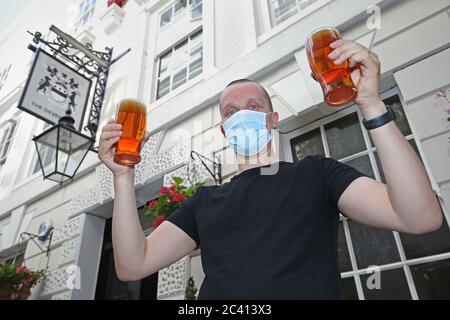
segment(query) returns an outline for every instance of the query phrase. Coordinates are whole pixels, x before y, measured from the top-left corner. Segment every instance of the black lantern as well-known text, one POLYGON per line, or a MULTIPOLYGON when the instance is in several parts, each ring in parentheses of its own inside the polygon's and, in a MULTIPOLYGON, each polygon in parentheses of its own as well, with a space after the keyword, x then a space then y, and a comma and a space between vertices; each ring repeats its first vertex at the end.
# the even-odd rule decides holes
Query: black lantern
POLYGON ((74 120, 70 115, 70 111, 68 111, 65 116, 60 119, 58 124, 52 127, 33 139, 35 143, 41 168, 43 173, 44 179, 48 179, 57 182, 61 184, 73 178, 85 157, 94 143, 93 139, 76 131, 74 127, 74 120))

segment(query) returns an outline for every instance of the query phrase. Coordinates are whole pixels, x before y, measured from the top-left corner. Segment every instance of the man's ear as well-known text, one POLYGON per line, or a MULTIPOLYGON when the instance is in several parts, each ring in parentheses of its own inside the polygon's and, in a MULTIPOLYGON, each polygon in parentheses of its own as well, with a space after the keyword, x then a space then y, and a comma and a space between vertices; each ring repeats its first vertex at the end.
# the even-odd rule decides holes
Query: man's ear
POLYGON ((268 123, 267 126, 269 130, 278 128, 279 114, 277 112, 273 112, 270 114, 270 118, 268 123))

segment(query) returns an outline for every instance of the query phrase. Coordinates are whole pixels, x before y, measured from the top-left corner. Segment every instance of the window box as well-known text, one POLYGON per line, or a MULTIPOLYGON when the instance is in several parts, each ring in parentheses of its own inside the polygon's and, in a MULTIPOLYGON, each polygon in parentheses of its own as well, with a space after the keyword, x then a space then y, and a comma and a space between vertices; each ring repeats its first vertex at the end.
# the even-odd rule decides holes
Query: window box
POLYGON ((100 18, 103 28, 106 34, 109 35, 113 34, 121 25, 123 21, 125 14, 125 10, 123 9, 115 3, 113 3, 108 9, 104 15, 100 18))

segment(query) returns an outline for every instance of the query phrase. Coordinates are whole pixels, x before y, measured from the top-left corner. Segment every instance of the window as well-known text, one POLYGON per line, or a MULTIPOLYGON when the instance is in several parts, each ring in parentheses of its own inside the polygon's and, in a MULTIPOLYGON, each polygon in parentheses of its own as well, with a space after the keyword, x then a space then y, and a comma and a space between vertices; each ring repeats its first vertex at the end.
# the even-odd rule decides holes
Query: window
MULTIPOLYGON (((450 228, 446 220, 439 230, 423 235, 412 235, 373 228, 341 216, 339 228, 338 246, 339 264, 341 273, 342 299, 446 299, 450 297, 449 283, 450 267, 450 228), (381 289, 369 289, 367 282, 373 273, 368 273, 368 267, 374 265, 379 266, 381 289)), ((333 158, 353 167, 373 178, 384 182, 385 178, 376 149, 368 133, 362 125, 362 116, 357 107, 353 106, 318 121, 306 127, 288 134, 289 144, 285 149, 288 157, 297 162, 309 155, 321 154, 333 158)), ((420 157, 418 146, 396 89, 392 89, 384 95, 384 102, 392 108, 396 114, 396 124, 407 140, 420 157)))
POLYGON ((1 71, 0 72, 0 92, 3 87, 6 81, 10 71, 12 65, 9 65, 9 66, 1 71))
POLYGON ((93 16, 97 0, 81 0, 79 4, 78 12, 77 17, 75 21, 74 28, 74 33, 76 33, 80 31, 82 27, 83 27, 89 22, 90 22, 93 16))
POLYGON ((159 58, 159 68, 157 93, 156 98, 159 99, 188 81, 201 74, 203 70, 203 49, 202 32, 200 31, 168 51, 159 58))
POLYGON ((188 7, 189 2, 189 10, 191 14, 191 21, 201 20, 202 16, 202 0, 177 0, 168 8, 161 14, 160 21, 160 27, 162 28, 168 25, 178 18, 186 14, 188 7))
POLYGON ((8 120, 0 130, 0 167, 1 167, 5 164, 14 136, 15 131, 17 126, 17 121, 13 120, 8 120))
POLYGON ((190 3, 191 17, 191 21, 195 21, 203 19, 202 18, 202 10, 203 12, 202 4, 202 0, 191 0, 190 3))
POLYGON ((277 25, 295 15, 303 10, 311 4, 318 0, 270 0, 273 22, 274 25, 277 25))
MULTIPOLYGON (((48 146, 43 146, 42 149, 41 154, 44 156, 41 160, 44 168, 54 163, 56 156, 56 149, 52 148, 48 146)), ((37 154, 36 155, 36 159, 34 163, 32 174, 34 174, 41 170, 41 168, 37 154)), ((45 123, 45 124, 42 131, 43 132, 48 129, 51 125, 49 123, 45 123)))

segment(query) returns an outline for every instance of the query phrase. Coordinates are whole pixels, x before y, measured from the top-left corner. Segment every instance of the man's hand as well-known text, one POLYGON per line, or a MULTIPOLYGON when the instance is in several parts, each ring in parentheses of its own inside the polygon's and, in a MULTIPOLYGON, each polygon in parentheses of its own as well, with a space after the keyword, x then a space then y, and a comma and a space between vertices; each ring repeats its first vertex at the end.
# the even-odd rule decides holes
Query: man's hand
POLYGON ((332 43, 330 47, 334 49, 328 56, 337 65, 342 64, 345 60, 349 60, 349 67, 351 71, 351 77, 358 91, 357 97, 354 101, 358 104, 366 119, 375 117, 385 112, 386 110, 379 96, 380 82, 380 75, 381 65, 378 56, 363 46, 353 41, 341 39, 332 43))
MULTIPOLYGON (((99 151, 98 156, 101 161, 112 171, 115 176, 120 176, 131 175, 133 172, 133 167, 120 165, 114 162, 114 156, 116 148, 115 145, 119 140, 122 134, 122 125, 116 123, 115 120, 110 120, 107 125, 103 126, 101 137, 100 135, 99 151)), ((149 138, 149 134, 147 131, 141 145, 141 149, 148 140, 149 138)))

